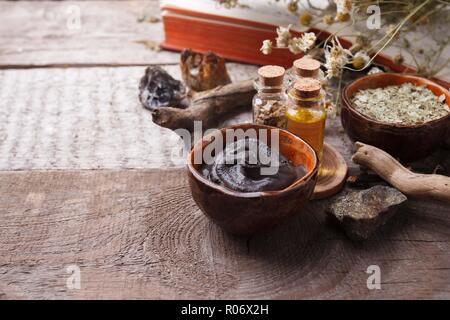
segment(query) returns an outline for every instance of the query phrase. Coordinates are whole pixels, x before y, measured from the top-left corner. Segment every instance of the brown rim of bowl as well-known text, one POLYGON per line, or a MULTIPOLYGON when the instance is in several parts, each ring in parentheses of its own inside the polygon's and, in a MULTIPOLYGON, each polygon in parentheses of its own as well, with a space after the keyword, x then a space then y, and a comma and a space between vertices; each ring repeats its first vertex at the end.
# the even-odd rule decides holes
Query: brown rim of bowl
MULTIPOLYGON (((342 98, 345 102, 348 108, 352 111, 356 113, 364 119, 368 121, 379 125, 400 128, 417 128, 438 122, 450 117, 450 113, 440 118, 425 122, 424 123, 408 125, 391 123, 387 122, 382 122, 368 117, 355 109, 349 96, 348 93, 349 88, 354 85, 361 81, 372 78, 380 77, 380 74, 374 74, 372 75, 368 75, 355 80, 345 86, 343 90, 342 98)), ((442 86, 436 83, 431 80, 421 77, 417 76, 393 73, 383 73, 383 75, 393 76, 407 80, 418 80, 422 82, 428 86, 434 86, 442 90, 447 97, 450 97, 450 92, 442 86)), ((416 86, 418 85, 408 81, 402 83, 411 83, 416 86)), ((359 89, 354 92, 360 91, 359 89)), ((384 88, 382 87, 376 87, 379 88, 384 88)))
POLYGON ((270 126, 253 124, 249 123, 250 124, 239 124, 225 127, 217 130, 221 131, 227 129, 242 128, 242 125, 246 125, 255 127, 273 129, 278 129, 284 131, 294 139, 301 140, 312 152, 315 161, 313 169, 309 171, 306 175, 298 179, 286 188, 281 190, 254 192, 243 192, 235 191, 219 185, 203 177, 194 166, 192 163, 192 152, 206 137, 210 137, 217 132, 213 132, 203 137, 193 145, 188 155, 187 166, 190 173, 197 179, 207 185, 207 186, 223 193, 237 197, 246 198, 251 198, 265 196, 275 196, 299 187, 303 185, 308 180, 318 171, 318 164, 319 164, 317 155, 315 151, 306 141, 286 130, 270 126))

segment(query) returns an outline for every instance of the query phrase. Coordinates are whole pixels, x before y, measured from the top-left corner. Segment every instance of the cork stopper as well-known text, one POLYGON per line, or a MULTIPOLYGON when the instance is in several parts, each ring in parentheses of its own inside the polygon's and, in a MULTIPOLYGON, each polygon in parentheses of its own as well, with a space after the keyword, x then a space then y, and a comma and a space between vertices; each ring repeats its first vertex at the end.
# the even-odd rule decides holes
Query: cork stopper
POLYGON ((298 80, 297 80, 294 85, 294 92, 298 97, 303 98, 312 98, 316 97, 320 95, 321 88, 321 84, 319 80, 311 78, 302 78, 298 80))
POLYGON ((283 84, 283 80, 285 72, 285 70, 283 67, 272 65, 268 65, 262 67, 258 69, 259 80, 261 85, 269 87, 273 86, 277 87, 278 86, 282 86, 283 84))
POLYGON ((316 60, 309 57, 304 57, 294 61, 293 65, 294 69, 294 71, 298 76, 302 77, 306 77, 317 78, 319 75, 320 66, 320 62, 316 60))

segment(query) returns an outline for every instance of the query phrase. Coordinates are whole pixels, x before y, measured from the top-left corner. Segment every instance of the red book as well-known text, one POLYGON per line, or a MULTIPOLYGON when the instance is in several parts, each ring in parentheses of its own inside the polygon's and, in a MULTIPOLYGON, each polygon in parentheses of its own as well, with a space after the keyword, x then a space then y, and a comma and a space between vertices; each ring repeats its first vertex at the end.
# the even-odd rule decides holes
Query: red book
POLYGON ((293 61, 302 55, 295 56, 286 49, 276 49, 269 55, 265 55, 260 52, 263 40, 270 39, 274 42, 277 24, 256 21, 260 16, 251 14, 253 10, 247 9, 236 10, 220 7, 212 0, 196 1, 195 10, 189 9, 186 1, 182 1, 171 1, 162 1, 163 19, 165 34, 165 40, 161 46, 166 49, 177 50, 188 48, 202 52, 210 50, 230 60, 260 65, 267 64, 274 64, 286 67, 291 67, 293 61))

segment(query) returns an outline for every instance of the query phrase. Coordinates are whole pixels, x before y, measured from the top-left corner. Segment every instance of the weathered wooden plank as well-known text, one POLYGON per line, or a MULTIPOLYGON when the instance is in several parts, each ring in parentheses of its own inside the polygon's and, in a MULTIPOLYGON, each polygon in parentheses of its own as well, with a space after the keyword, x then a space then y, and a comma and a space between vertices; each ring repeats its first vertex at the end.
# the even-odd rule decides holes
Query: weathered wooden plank
POLYGON ((183 169, 172 170, 82 171, 28 171, 0 173, 0 218, 0 296, 6 298, 272 298, 450 298, 450 208, 436 203, 411 202, 372 239, 362 244, 355 244, 346 239, 340 231, 328 223, 322 210, 323 202, 316 202, 275 230, 246 239, 226 234, 204 217, 191 198, 183 169), (366 271, 369 265, 378 265, 381 269, 381 290, 368 290, 366 284, 368 275, 366 271), (69 276, 65 269, 70 265, 77 265, 81 271, 81 290, 70 290, 65 284, 69 276))
POLYGON ((178 54, 166 51, 157 53, 137 41, 145 40, 162 41, 164 36, 162 23, 137 22, 139 18, 145 15, 152 16, 160 16, 158 0, 142 1, 20 1, 16 2, 0 1, 0 68, 40 66, 103 65, 124 65, 169 64, 178 62, 178 54))
MULTIPOLYGON (((0 70, 0 170, 59 169, 88 169, 149 168, 176 167, 184 164, 184 159, 172 152, 182 144, 177 135, 169 130, 155 125, 151 120, 151 113, 142 107, 138 99, 138 83, 144 72, 144 67, 122 67, 120 68, 76 68, 62 69, 0 70)), ((327 127, 326 140, 341 152, 351 167, 355 167, 350 160, 352 152, 352 142, 343 134, 339 119, 331 119, 327 127)), ((228 68, 233 81, 245 80, 256 74, 256 66, 229 63, 228 68)), ((247 121, 251 121, 251 114, 247 111, 224 121, 224 125, 247 121)), ((179 66, 165 66, 166 70, 176 78, 180 78, 179 66)))
MULTIPOLYGON (((0 170, 53 169, 143 168, 154 168, 178 166, 183 165, 185 159, 179 155, 171 155, 175 148, 182 145, 177 135, 170 130, 159 127, 152 122, 150 112, 142 107, 138 99, 138 85, 145 68, 140 67, 128 68, 89 68, 10 70, 0 70, 0 170)), ((247 79, 256 72, 256 67, 236 64, 229 64, 230 75, 234 81, 247 79)), ((174 77, 179 78, 180 74, 178 65, 165 67, 174 77)))

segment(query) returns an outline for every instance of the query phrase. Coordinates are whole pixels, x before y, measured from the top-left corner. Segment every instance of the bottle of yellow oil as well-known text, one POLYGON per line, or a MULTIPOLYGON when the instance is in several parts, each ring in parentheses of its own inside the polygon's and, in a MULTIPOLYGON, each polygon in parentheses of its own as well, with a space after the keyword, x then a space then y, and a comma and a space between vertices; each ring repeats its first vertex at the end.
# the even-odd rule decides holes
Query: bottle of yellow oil
POLYGON ((307 142, 316 152, 320 161, 322 161, 326 116, 326 112, 324 106, 324 94, 320 81, 312 78, 301 78, 295 82, 293 86, 289 90, 288 95, 289 99, 286 114, 286 124, 287 130, 298 136, 307 142))

